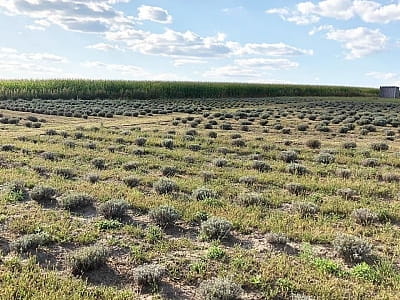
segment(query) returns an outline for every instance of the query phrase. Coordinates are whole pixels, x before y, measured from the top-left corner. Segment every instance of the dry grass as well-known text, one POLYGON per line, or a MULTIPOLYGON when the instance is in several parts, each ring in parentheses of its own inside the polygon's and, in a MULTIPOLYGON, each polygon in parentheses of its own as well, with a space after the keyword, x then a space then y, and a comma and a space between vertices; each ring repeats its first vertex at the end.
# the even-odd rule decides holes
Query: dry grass
MULTIPOLYGON (((398 236, 400 213, 400 189, 396 180, 382 180, 382 174, 396 174, 400 165, 400 142, 398 128, 376 126, 378 131, 360 135, 361 125, 345 134, 338 134, 341 124, 328 124, 332 132, 325 133, 314 129, 320 120, 298 119, 298 103, 265 105, 259 109, 269 110, 267 129, 260 124, 261 116, 247 116, 249 131, 240 131, 242 119, 214 117, 218 124, 212 129, 204 129, 208 117, 197 115, 178 114, 157 116, 76 119, 1 110, 3 115, 26 118, 31 114, 47 120, 40 128, 0 124, 3 144, 15 145, 15 151, 0 151, 0 244, 3 254, 0 265, 0 299, 11 299, 17 287, 29 291, 34 299, 85 299, 78 294, 87 291, 87 299, 126 299, 130 297, 147 298, 152 291, 155 297, 193 299, 200 297, 196 292, 201 282, 214 278, 228 278, 243 290, 243 296, 248 299, 289 298, 295 294, 312 296, 321 299, 395 299, 400 291, 400 274, 396 265, 400 255, 398 236), (38 203, 29 199, 19 202, 11 201, 6 188, 9 182, 23 181, 30 193, 35 186, 48 186, 56 189, 58 204, 65 195, 72 193, 89 194, 94 200, 93 205, 72 212, 63 210, 54 203, 38 203), (106 265, 95 265, 101 269, 87 272, 87 283, 69 276, 68 257, 80 249, 97 244, 105 245, 109 254, 106 265), (367 267, 348 262, 334 249, 333 242, 338 234, 350 234, 361 238, 373 246, 372 255, 367 267), (231 235, 218 246, 225 253, 223 259, 211 259, 206 254, 213 242, 201 239, 202 223, 213 217, 224 218, 232 224, 231 235), (35 245, 36 261, 25 261, 25 254, 18 258, 9 249, 10 244, 24 235, 46 233, 53 243, 35 245), (156 291, 141 290, 135 283, 135 269, 146 264, 159 264, 165 267, 165 274, 156 291), (181 220, 174 219, 176 226, 155 229, 148 212, 163 205, 174 207, 182 216, 181 220), (168 194, 157 194, 152 187, 163 174, 164 167, 173 167, 180 171, 168 176, 179 187, 168 194), (102 216, 104 204, 113 199, 124 200, 128 204, 116 225, 102 216), (302 175, 290 174, 286 169, 288 164, 280 159, 281 151, 298 151, 297 163, 306 166, 310 173, 302 175), (376 216, 376 222, 358 224, 352 212, 364 207, 376 216), (184 123, 178 119, 189 117, 203 119, 195 130, 199 134, 189 138, 184 134, 191 129, 191 121, 184 123), (320 152, 330 150, 336 159, 329 164, 320 164, 314 160, 320 152), (212 190, 214 197, 205 197, 198 201, 192 193, 200 188, 212 190), (59 168, 72 169, 76 174, 76 178, 66 179, 55 174, 59 168), (389 150, 381 152, 371 150, 369 145, 383 141, 389 145, 389 150), (374 168, 362 166, 362 161, 369 157, 379 159, 380 165, 374 168), (232 134, 239 134, 246 145, 242 147, 232 146, 232 134), (98 170, 91 163, 94 158, 104 159, 107 168, 98 170), (44 160, 39 154, 44 151, 57 153, 55 161, 44 160), (123 182, 129 175, 139 179, 137 186, 129 187, 123 182), (262 172, 253 166, 256 161, 262 161, 272 168, 262 172), (289 193, 286 188, 289 183, 302 187, 302 193, 289 193), (306 142, 312 139, 321 141, 321 149, 310 149, 306 142), (50 129, 67 132, 69 137, 45 134, 50 129), (174 140, 174 149, 166 149, 161 142, 167 138, 174 140), (348 198, 338 195, 345 189, 354 190, 356 196, 348 198), (270 238, 275 232, 284 237, 285 243, 273 242, 270 238), (278 119, 285 129, 291 127, 290 134, 273 128, 278 119), (387 128, 396 131, 394 141, 385 140, 387 128), (357 143, 357 149, 344 149, 342 144, 349 141, 357 143), (218 125, 230 121, 234 130, 221 130, 218 125), (100 179, 91 184, 86 177, 95 172, 100 179), (212 163, 218 159, 227 160, 226 166, 217 167, 212 163), (254 178, 255 182, 249 186, 241 182, 244 177, 254 178), (297 131, 298 124, 309 124, 308 131, 297 131), (350 170, 350 176, 338 176, 338 170, 350 170), (65 147, 66 139, 75 142, 76 148, 65 147), (144 146, 135 145, 138 138, 147 138, 144 146), (123 168, 126 163, 137 162, 137 168, 123 168), (216 138, 207 137, 210 130, 218 133, 216 138), (41 175, 33 169, 38 166, 46 171, 41 175), (201 150, 193 151, 193 144, 201 144, 201 150), (76 139, 75 132, 82 132, 85 137, 76 139), (96 148, 86 147, 87 143, 94 143, 96 148), (58 270, 48 272, 48 265, 58 270), (48 294, 43 297, 43 286, 48 294), (221 148, 229 150, 224 155, 221 148), (204 173, 211 174, 204 180, 204 173)), ((321 115, 330 108, 320 107, 315 112, 321 115)), ((383 108, 383 114, 392 112, 383 108)))

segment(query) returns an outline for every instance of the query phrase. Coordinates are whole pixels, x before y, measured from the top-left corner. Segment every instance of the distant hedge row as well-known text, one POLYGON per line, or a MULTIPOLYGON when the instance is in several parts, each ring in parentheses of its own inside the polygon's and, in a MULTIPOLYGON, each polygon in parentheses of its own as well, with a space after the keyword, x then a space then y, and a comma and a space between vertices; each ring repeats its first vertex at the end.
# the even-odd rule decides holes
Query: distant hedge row
POLYGON ((170 99, 175 98, 238 98, 247 97, 251 98, 260 97, 322 96, 355 97, 374 96, 378 96, 378 89, 353 87, 333 86, 294 85, 274 84, 221 83, 201 82, 171 82, 149 81, 123 81, 101 80, 4 80, 0 82, 0 100, 11 99, 66 99, 158 99, 165 98, 170 99))

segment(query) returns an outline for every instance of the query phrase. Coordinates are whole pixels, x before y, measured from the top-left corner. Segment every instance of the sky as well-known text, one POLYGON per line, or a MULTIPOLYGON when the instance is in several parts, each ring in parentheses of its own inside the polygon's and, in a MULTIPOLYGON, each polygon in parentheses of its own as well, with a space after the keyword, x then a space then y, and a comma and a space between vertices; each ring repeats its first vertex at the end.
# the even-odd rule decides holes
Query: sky
POLYGON ((0 0, 0 79, 37 78, 77 78, 102 79, 200 81, 276 83, 316 84, 378 87, 382 85, 400 85, 400 1, 386 0, 326 0, 320 1, 276 0, 71 0, 0 0))

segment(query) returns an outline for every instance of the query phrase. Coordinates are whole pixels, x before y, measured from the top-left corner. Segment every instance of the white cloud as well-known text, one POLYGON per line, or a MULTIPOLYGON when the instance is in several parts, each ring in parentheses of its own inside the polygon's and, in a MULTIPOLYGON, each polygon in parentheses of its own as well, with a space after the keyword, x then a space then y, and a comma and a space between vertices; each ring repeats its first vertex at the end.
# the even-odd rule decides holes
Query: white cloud
POLYGON ((334 27, 331 25, 320 25, 322 26, 314 27, 310 32, 309 30, 309 35, 314 35, 319 32, 327 30, 327 31, 334 30, 334 27))
MULTIPOLYGON (((147 71, 140 67, 133 65, 117 64, 113 64, 105 63, 98 61, 88 61, 81 64, 81 65, 94 73, 100 75, 90 75, 89 78, 97 78, 102 79, 106 78, 117 79, 122 79, 120 78, 135 80, 165 80, 169 81, 188 80, 188 78, 177 75, 176 74, 159 72, 155 74, 147 71)), ((88 76, 80 76, 84 77, 88 78, 88 76)))
POLYGON ((359 28, 347 29, 348 30, 331 29, 326 33, 326 38, 330 40, 334 40, 340 42, 342 46, 346 51, 345 55, 346 59, 355 59, 359 58, 381 51, 385 49, 387 44, 388 38, 382 33, 378 29, 374 30, 368 28, 362 27, 357 27, 359 28))
POLYGON ((112 30, 117 28, 122 29, 133 25, 133 17, 125 16, 123 12, 115 10, 111 5, 120 2, 125 2, 127 1, 109 0, 74 0, 70 1, 64 0, 0 0, 0 8, 6 13, 10 15, 23 15, 35 19, 36 26, 40 25, 44 28, 52 24, 60 26, 66 30, 85 32, 98 33, 112 30))
POLYGON ((105 38, 110 41, 120 41, 124 42, 144 39, 149 33, 141 30, 132 29, 128 29, 126 30, 114 31, 106 32, 105 34, 105 38))
POLYGON ((48 27, 52 24, 47 21, 42 19, 43 20, 36 20, 33 22, 39 26, 46 27, 48 27))
POLYGON ((286 8, 274 8, 272 9, 271 9, 264 11, 268 14, 276 14, 284 16, 286 16, 290 15, 290 13, 288 9, 286 8))
POLYGON ((286 70, 296 68, 300 65, 296 62, 294 62, 287 59, 277 59, 255 58, 248 59, 236 59, 233 64, 215 68, 212 68, 204 73, 203 77, 216 79, 221 80, 229 80, 236 79, 255 82, 260 82, 269 75, 268 71, 277 70, 286 70))
POLYGON ((257 78, 261 77, 262 73, 258 71, 253 69, 246 69, 236 65, 228 65, 230 66, 226 66, 215 68, 213 68, 203 74, 203 77, 224 80, 228 78, 233 79, 237 79, 237 78, 241 79, 246 78, 248 79, 257 78))
POLYGON ((383 72, 369 72, 365 74, 366 76, 370 77, 387 82, 387 81, 391 81, 400 80, 400 73, 396 73, 390 72, 387 73, 383 72))
POLYGON ((395 21, 400 21, 400 3, 383 4, 375 1, 365 0, 324 0, 316 3, 309 1, 298 3, 294 9, 282 8, 276 8, 265 11, 269 14, 276 14, 286 21, 293 22, 300 25, 315 23, 319 21, 321 17, 338 19, 341 20, 348 20, 357 17, 361 18, 364 22, 373 23, 389 23, 395 21))
POLYGON ((276 14, 280 16, 283 20, 294 23, 298 25, 306 25, 318 22, 321 19, 317 16, 313 15, 308 15, 302 14, 298 11, 290 11, 286 8, 273 8, 275 9, 271 9, 264 11, 268 14, 276 14))
MULTIPOLYGON (((44 30, 50 26, 56 25, 66 30, 101 34, 104 40, 85 48, 103 51, 117 50, 122 51, 131 51, 147 55, 163 56, 171 58, 173 65, 177 67, 190 64, 207 64, 210 60, 225 58, 234 60, 233 65, 214 69, 215 73, 222 73, 232 77, 236 76, 257 77, 267 70, 296 68, 298 63, 282 58, 290 56, 313 55, 313 49, 303 49, 283 43, 242 43, 228 40, 224 33, 218 33, 214 35, 201 35, 189 30, 185 31, 176 31, 168 28, 161 32, 154 32, 142 30, 137 27, 145 20, 162 23, 172 23, 172 17, 166 9, 145 5, 139 6, 137 17, 129 16, 113 5, 122 2, 126 2, 130 0, 0 0, 0 10, 10 15, 26 16, 32 19, 32 24, 26 26, 31 30, 44 30)), ((145 78, 150 74, 138 67, 132 65, 114 64, 108 64, 95 61, 90 61, 83 64, 86 68, 101 70, 115 74, 125 74, 129 77, 141 76, 145 78)), ((230 13, 242 11, 242 6, 232 9, 226 9, 224 13, 230 13)), ((22 58, 35 59, 32 55, 18 53, 22 58)), ((53 59, 52 63, 57 63, 57 57, 42 57, 49 61, 53 59)), ((154 80, 156 74, 151 74, 154 80)), ((171 77, 171 73, 164 76, 171 77)))
POLYGON ((47 28, 41 26, 33 25, 26 25, 28 26, 24 26, 28 29, 34 31, 43 31, 47 28))
POLYGON ((31 63, 23 63, 16 61, 8 61, 0 59, 1 68, 0 73, 0 78, 6 79, 9 78, 43 78, 56 75, 57 73, 58 75, 62 74, 63 69, 53 67, 45 66, 41 64, 31 63))
POLYGON ((317 4, 310 2, 302 2, 297 5, 297 11, 302 15, 312 15, 332 18, 344 20, 349 20, 354 16, 354 12, 352 8, 353 0, 325 0, 321 1, 317 4))
POLYGON ((265 70, 283 70, 296 68, 300 65, 296 62, 294 62, 287 59, 278 59, 256 58, 252 58, 250 59, 239 59, 235 60, 235 64, 241 67, 248 68, 256 69, 257 68, 265 70))
POLYGON ((115 45, 104 43, 97 43, 92 45, 86 46, 86 48, 91 49, 93 49, 103 51, 118 50, 122 50, 117 46, 119 45, 115 45))
MULTIPOLYGON (((171 57, 175 59, 189 59, 193 60, 205 58, 224 58, 248 56, 280 56, 313 55, 313 50, 302 49, 282 43, 273 44, 265 43, 250 43, 244 44, 227 40, 225 34, 221 33, 209 36, 202 36, 191 31, 177 31, 166 28, 164 32, 158 33, 138 29, 138 20, 149 20, 162 23, 172 23, 172 16, 163 8, 145 5, 139 6, 137 18, 129 16, 115 8, 114 4, 121 2, 128 2, 128 0, 0 0, 0 9, 11 15, 20 15, 30 17, 35 22, 27 27, 31 30, 43 30, 52 25, 57 25, 66 30, 101 34, 105 40, 96 44, 87 46, 87 48, 107 51, 115 49, 122 50, 128 50, 148 55, 171 57)), ((188 61, 179 61, 175 64, 181 65, 188 63, 188 61)))
POLYGON ((383 5, 379 3, 372 1, 363 1, 359 0, 354 2, 354 9, 356 13, 360 18, 366 22, 373 23, 389 23, 393 21, 400 21, 400 3, 396 4, 383 5))
POLYGON ((321 19, 318 17, 313 15, 309 16, 301 15, 290 15, 292 16, 282 17, 286 21, 294 23, 298 25, 306 25, 316 23, 321 19))
POLYGON ((25 62, 30 62, 53 63, 66 63, 67 59, 63 57, 48 53, 33 53, 29 52, 25 53, 12 48, 0 48, 0 59, 10 60, 25 62))
POLYGON ((369 72, 365 74, 366 76, 374 79, 377 80, 376 86, 381 85, 379 86, 385 85, 390 86, 394 85, 395 86, 400 86, 400 73, 388 72, 379 72, 373 71, 375 72, 369 72))
POLYGON ((313 50, 307 50, 298 48, 282 43, 271 44, 265 43, 248 43, 242 46, 239 45, 236 50, 236 54, 241 55, 254 55, 277 56, 287 56, 308 55, 313 55, 313 50))
POLYGON ((207 62, 207 61, 200 59, 176 59, 173 61, 173 65, 176 67, 177 67, 190 64, 206 64, 207 62))
POLYGON ((52 24, 47 21, 43 19, 39 19, 41 20, 36 20, 35 19, 34 24, 28 25, 26 27, 27 29, 34 30, 42 31, 47 30, 45 29, 51 25, 52 24))
POLYGON ((109 64, 97 61, 89 61, 81 64, 84 65, 82 66, 89 68, 100 68, 125 74, 137 75, 144 74, 144 70, 141 68, 133 65, 117 64, 109 64))
POLYGON ((172 23, 172 17, 168 12, 168 11, 162 8, 144 5, 143 5, 138 8, 138 20, 147 20, 160 23, 172 23))
POLYGON ((62 70, 59 65, 67 62, 66 58, 52 54, 46 53, 39 53, 21 52, 12 48, 0 48, 0 78, 41 78, 58 75, 62 74, 62 70))
POLYGON ((356 59, 385 50, 390 39, 378 29, 371 29, 364 27, 360 27, 349 29, 345 29, 343 30, 334 28, 332 25, 322 25, 314 28, 309 33, 310 36, 322 31, 326 31, 325 38, 339 42, 345 50, 345 59, 356 59))
POLYGON ((158 55, 174 57, 185 57, 189 58, 210 57, 214 57, 231 54, 231 50, 225 41, 225 37, 221 34, 217 34, 216 36, 202 37, 190 31, 183 32, 179 32, 168 29, 164 33, 158 34, 149 32, 142 35, 136 36, 132 39, 129 38, 124 41, 129 49, 143 54, 158 55))
POLYGON ((229 41, 223 33, 216 34, 215 36, 201 36, 191 31, 181 32, 167 29, 162 33, 154 33, 137 30, 133 30, 107 33, 106 38, 111 42, 121 42, 125 44, 125 47, 133 51, 151 55, 158 55, 184 59, 212 58, 250 55, 267 56, 285 56, 312 55, 313 51, 294 47, 283 43, 272 44, 264 43, 253 43, 241 44, 237 42, 229 41))

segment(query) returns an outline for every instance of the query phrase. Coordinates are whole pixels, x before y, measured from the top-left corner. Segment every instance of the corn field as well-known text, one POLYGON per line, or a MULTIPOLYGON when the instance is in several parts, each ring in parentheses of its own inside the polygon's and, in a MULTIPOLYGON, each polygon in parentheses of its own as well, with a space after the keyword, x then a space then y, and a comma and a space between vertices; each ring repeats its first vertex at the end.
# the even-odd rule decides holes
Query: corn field
POLYGON ((100 80, 4 80, 0 82, 0 100, 13 99, 105 99, 156 99, 165 98, 169 99, 186 98, 237 98, 249 97, 251 98, 260 97, 323 96, 354 97, 367 96, 378 96, 379 89, 369 88, 331 86, 292 85, 276 84, 221 83, 201 82, 171 82, 149 81, 122 81, 100 80))

